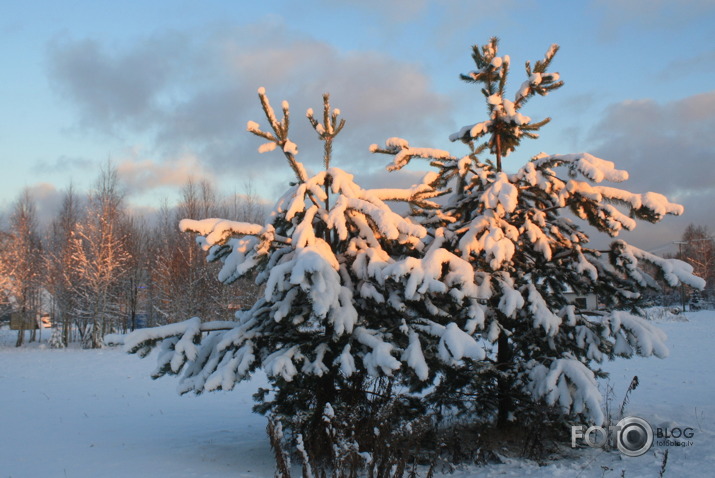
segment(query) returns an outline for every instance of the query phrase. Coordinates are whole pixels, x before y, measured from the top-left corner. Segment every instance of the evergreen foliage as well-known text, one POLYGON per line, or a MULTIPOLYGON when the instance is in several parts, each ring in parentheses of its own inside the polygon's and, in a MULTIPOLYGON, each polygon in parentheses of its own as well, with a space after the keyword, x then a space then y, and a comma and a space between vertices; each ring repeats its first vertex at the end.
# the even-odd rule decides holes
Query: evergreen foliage
POLYGON ((66 344, 63 338, 62 334, 62 330, 59 326, 52 329, 52 334, 48 342, 48 346, 52 349, 61 349, 66 347, 66 344))
POLYGON ((322 117, 309 109, 306 116, 324 146, 324 169, 312 176, 298 160, 298 146, 289 139, 290 109, 283 101, 280 120, 262 88, 258 93, 269 127, 250 121, 247 130, 266 141, 258 152, 282 151, 297 180, 278 202, 265 225, 222 219, 182 220, 181 230, 194 232, 209 261, 221 262, 220 281, 227 284, 251 276, 264 292, 252 307, 238 312, 235 321, 203 322, 198 318, 107 339, 143 356, 158 346, 158 365, 153 377, 181 374, 180 393, 230 389, 260 367, 269 377, 271 389, 258 391, 256 409, 270 416, 269 432, 276 451, 279 475, 289 473, 289 455, 282 447, 295 450, 306 474, 350 474, 364 467, 373 477, 401 473, 410 459, 426 452, 420 433, 440 426, 459 411, 470 421, 506 427, 510 421, 536 425, 542 405, 558 416, 579 416, 599 425, 604 420, 597 383, 599 362, 619 356, 666 356, 665 336, 656 327, 630 312, 642 293, 658 284, 642 267, 646 263, 670 284, 703 285, 684 261, 662 259, 616 239, 607 252, 591 248, 584 224, 615 237, 624 229, 634 229, 637 219, 656 222, 668 214, 682 214, 682 207, 655 193, 638 194, 602 184, 625 181, 629 175, 610 162, 585 153, 558 155, 538 154, 512 174, 502 171, 502 160, 517 149, 523 137, 534 138, 549 119, 535 122, 519 112, 528 100, 563 86, 558 74, 547 71, 558 49, 553 45, 542 60, 526 65, 527 78, 511 101, 506 96, 510 57, 498 55, 497 39, 472 50, 477 70, 461 77, 479 86, 486 100, 489 119, 463 127, 449 139, 465 143, 470 151, 461 158, 439 149, 411 147, 405 139, 391 138, 370 151, 395 156, 389 170, 399 170, 415 158, 428 159, 435 170, 409 189, 362 189, 351 175, 332 165, 332 142, 346 124, 324 95, 322 117), (581 310, 569 298, 569 294, 596 294, 606 306, 599 310, 581 310), (390 208, 388 201, 409 202, 413 214, 404 218, 390 208))
MULTIPOLYGON (((202 322, 196 319, 131 334, 123 341, 129 352, 147 353, 151 347, 161 343, 159 365, 153 376, 182 373, 180 392, 230 389, 260 366, 270 377, 274 392, 258 394, 258 410, 280 420, 291 431, 294 445, 301 439, 309 462, 335 470, 346 460, 360 465, 366 460, 358 451, 383 455, 370 458, 376 464, 391 460, 387 447, 380 447, 375 430, 400 430, 388 421, 359 421, 358 414, 402 420, 422 410, 415 399, 395 392, 405 379, 394 376, 403 367, 416 380, 426 380, 430 374, 420 343, 431 344, 444 357, 449 346, 461 351, 456 360, 449 356, 454 365, 462 357, 483 358, 483 353, 474 339, 457 327, 411 327, 412 317, 401 313, 407 300, 400 276, 418 258, 427 229, 393 212, 384 201, 395 200, 423 203, 440 194, 427 183, 435 174, 407 190, 363 190, 349 174, 331 165, 331 142, 344 126, 339 110, 331 108, 327 94, 324 98, 321 123, 310 109, 306 114, 319 139, 325 142, 324 170, 311 177, 297 160, 298 148, 288 137, 290 107, 283 101, 280 121, 262 89, 258 93, 271 131, 263 131, 256 122, 248 122, 248 131, 267 140, 258 151, 281 150, 296 175, 296 183, 278 202, 266 225, 216 219, 182 220, 182 230, 195 232, 210 261, 222 261, 219 279, 227 284, 251 275, 265 291, 251 308, 236 313, 237 322, 202 322), (341 423, 342 452, 333 455, 331 426, 326 415, 341 423)), ((441 283, 442 267, 454 259, 447 254, 436 259, 421 282, 448 295, 449 283, 441 283)))
MULTIPOLYGON (((643 269, 654 270, 671 286, 683 282, 702 289, 703 281, 692 275, 692 267, 681 261, 663 259, 617 239, 606 252, 589 247, 589 235, 576 219, 615 238, 622 229, 633 230, 638 219, 656 223, 667 214, 682 214, 683 208, 656 193, 637 194, 601 183, 627 181, 629 173, 616 169, 613 163, 585 153, 560 155, 538 154, 511 175, 502 170, 501 161, 518 146, 524 136, 532 138, 549 119, 534 123, 518 111, 534 94, 543 95, 562 86, 558 73, 547 72, 558 47, 554 44, 533 68, 526 62, 526 78, 511 101, 506 98, 505 86, 510 64, 509 56, 498 56, 498 42, 494 37, 485 47, 472 49, 477 70, 461 76, 465 80, 482 86, 490 119, 466 126, 449 138, 467 144, 471 152, 462 158, 444 154, 424 155, 424 148, 413 148, 405 141, 389 140, 384 148, 373 146, 373 151, 396 156, 390 169, 400 169, 414 157, 427 157, 440 174, 436 183, 448 197, 445 206, 418 211, 434 231, 425 241, 428 252, 438 247, 468 263, 483 294, 474 298, 483 302, 476 314, 471 309, 435 311, 464 319, 463 330, 478 334, 491 351, 481 369, 466 368, 459 383, 473 390, 481 409, 488 403, 501 427, 534 409, 539 402, 558 407, 565 413, 583 414, 595 423, 602 423, 601 398, 596 382, 598 362, 618 356, 646 355, 666 356, 665 335, 648 322, 629 312, 647 288, 658 288, 655 279, 643 269), (596 294, 605 307, 601 310, 580 310, 567 298, 568 294, 596 294), (481 158, 488 152, 496 161, 481 158)), ((434 398, 441 400, 455 393, 451 384, 437 389, 434 398)))

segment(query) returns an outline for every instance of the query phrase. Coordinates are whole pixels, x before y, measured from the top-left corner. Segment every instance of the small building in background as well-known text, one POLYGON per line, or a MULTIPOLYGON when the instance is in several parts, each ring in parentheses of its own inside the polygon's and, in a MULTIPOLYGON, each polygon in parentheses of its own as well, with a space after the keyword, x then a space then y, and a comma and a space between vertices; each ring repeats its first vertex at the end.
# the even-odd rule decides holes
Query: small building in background
POLYGON ((569 303, 575 305, 578 310, 585 311, 594 311, 598 309, 598 299, 596 293, 578 294, 573 291, 568 291, 564 293, 564 296, 569 303))
POLYGON ((29 330, 38 329, 39 327, 37 318, 35 314, 31 312, 27 313, 17 312, 12 312, 10 315, 10 330, 29 330))
POLYGON ((52 322, 49 314, 45 314, 39 315, 31 313, 27 314, 24 314, 20 312, 14 312, 10 314, 10 330, 35 330, 41 328, 52 328, 52 322))

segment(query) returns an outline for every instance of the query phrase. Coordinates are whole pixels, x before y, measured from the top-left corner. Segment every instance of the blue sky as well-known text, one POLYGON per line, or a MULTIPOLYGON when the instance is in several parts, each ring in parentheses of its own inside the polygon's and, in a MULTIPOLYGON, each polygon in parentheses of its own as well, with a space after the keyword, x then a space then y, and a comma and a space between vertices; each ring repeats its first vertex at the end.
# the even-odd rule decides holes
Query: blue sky
POLYGON ((24 187, 32 189, 44 217, 53 214, 61 191, 71 182, 81 191, 89 187, 107 158, 116 164, 126 187, 128 204, 137 210, 154 207, 165 197, 171 201, 188 177, 213 179, 224 192, 240 191, 248 180, 271 203, 284 188, 291 175, 279 154, 257 154, 258 140, 244 131, 247 120, 262 121, 255 90, 264 85, 274 104, 288 99, 293 111, 293 137, 308 168, 320 168, 320 146, 301 119, 307 107, 320 108, 322 92, 329 91, 348 124, 337 141, 336 165, 355 173, 364 186, 410 183, 417 171, 398 177, 384 174, 385 157, 370 156, 367 147, 394 135, 406 138, 411 144, 463 153, 462 145, 449 143, 447 136, 466 124, 485 119, 480 92, 458 80, 458 74, 471 70, 470 46, 496 35, 513 62, 511 87, 520 85, 523 61, 540 59, 552 42, 562 46, 551 69, 559 72, 567 85, 545 98, 535 98, 523 110, 532 118, 553 117, 538 141, 524 142, 521 151, 508 158, 506 166, 516 168, 537 152, 562 153, 589 151, 632 173, 625 187, 638 192, 657 191, 686 206, 686 216, 639 229, 632 237, 650 249, 675 239, 689 221, 715 228, 715 139, 715 0, 485 1, 372 0, 236 1, 74 1, 3 2, 0 26, 0 211, 9 207, 24 187))

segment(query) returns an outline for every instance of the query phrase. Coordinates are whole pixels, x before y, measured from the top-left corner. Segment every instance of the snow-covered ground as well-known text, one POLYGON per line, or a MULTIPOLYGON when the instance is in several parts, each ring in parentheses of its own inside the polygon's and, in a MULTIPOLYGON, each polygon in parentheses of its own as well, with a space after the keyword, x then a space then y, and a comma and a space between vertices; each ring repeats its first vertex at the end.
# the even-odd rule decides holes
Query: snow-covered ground
MULTIPOLYGON (((0 478, 41 477, 94 477, 167 476, 176 477, 273 476, 273 459, 265 434, 265 418, 251 413, 252 394, 263 379, 259 377, 231 391, 179 397, 175 392, 176 382, 168 377, 154 382, 148 377, 154 365, 153 357, 141 361, 118 350, 49 350, 41 344, 19 349, 12 347, 15 335, 6 329, 0 331, 0 478)), ((680 477, 711 476, 715 465, 715 311, 688 312, 686 321, 667 320, 659 324, 669 336, 670 357, 664 360, 653 358, 616 361, 607 365, 614 396, 612 408, 617 409, 633 376, 638 375, 641 384, 632 394, 626 414, 646 418, 654 427, 693 428, 692 447, 655 446, 643 456, 635 458, 591 448, 574 450, 569 458, 543 466, 524 460, 510 460, 506 464, 458 469, 453 476, 570 477, 658 477, 664 451, 669 450, 665 476, 680 477)), ((570 438, 570 430, 564 430, 565 439, 570 438)), ((44 341, 51 334, 43 332, 44 341)))
POLYGON ((187 395, 180 398, 176 392, 176 381, 169 379, 153 381, 148 377, 154 365, 153 356, 143 360, 122 353, 119 349, 87 350, 16 349, 3 346, 0 350, 0 478, 89 477, 189 477, 272 476, 273 459, 265 433, 265 419, 251 412, 253 393, 257 383, 241 384, 232 392, 217 392, 201 396, 187 395))

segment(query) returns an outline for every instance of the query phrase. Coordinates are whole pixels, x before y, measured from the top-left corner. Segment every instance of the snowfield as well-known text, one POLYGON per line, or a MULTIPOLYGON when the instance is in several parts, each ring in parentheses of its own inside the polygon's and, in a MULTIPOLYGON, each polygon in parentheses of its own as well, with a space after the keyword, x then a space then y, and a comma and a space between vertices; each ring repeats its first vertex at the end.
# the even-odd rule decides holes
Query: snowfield
MULTIPOLYGON (((251 412, 253 393, 265 380, 255 376, 250 382, 238 384, 234 391, 180 396, 176 393, 177 381, 167 377, 153 382, 149 376, 155 365, 154 355, 142 361, 117 349, 89 350, 50 350, 43 344, 14 349, 15 333, 5 329, 0 330, 0 478, 43 477, 128 477, 132 476, 183 477, 273 477, 273 458, 265 433, 265 418, 251 412)), ((617 410, 633 375, 639 376, 640 385, 632 394, 625 414, 644 418, 655 428, 693 428, 693 435, 690 446, 659 446, 657 442, 645 455, 635 458, 591 448, 566 450, 568 457, 544 466, 522 459, 505 459, 505 464, 456 469, 451 476, 528 477, 658 477, 665 450, 669 450, 665 476, 680 477, 712 476, 715 461, 715 311, 687 312, 687 321, 669 319, 658 324, 669 336, 670 357, 663 360, 655 358, 622 360, 607 364, 611 379, 601 384, 613 387, 612 409, 617 410)), ((570 438, 570 430, 564 430, 565 441, 570 438)), ((51 334, 43 331, 44 342, 51 334)))
POLYGON ((144 360, 122 353, 119 349, 89 350, 16 349, 5 346, 0 349, 0 478, 61 477, 187 477, 272 476, 273 459, 265 433, 265 418, 251 412, 252 396, 260 380, 241 384, 232 392, 217 392, 200 396, 191 395, 177 396, 175 380, 168 379, 153 381, 149 376, 155 361, 155 356, 144 360))

